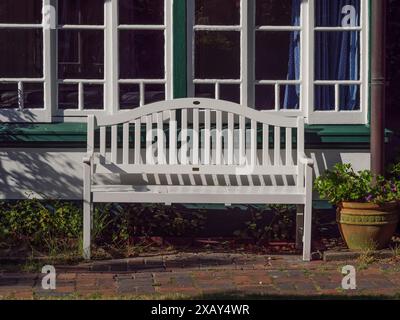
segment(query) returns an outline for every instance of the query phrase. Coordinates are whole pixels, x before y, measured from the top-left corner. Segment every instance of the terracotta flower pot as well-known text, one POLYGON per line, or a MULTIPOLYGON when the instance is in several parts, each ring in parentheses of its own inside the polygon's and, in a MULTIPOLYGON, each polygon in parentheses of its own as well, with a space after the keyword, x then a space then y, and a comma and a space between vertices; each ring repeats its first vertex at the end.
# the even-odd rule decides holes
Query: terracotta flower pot
POLYGON ((374 250, 383 249, 387 247, 395 231, 399 221, 399 216, 398 205, 396 202, 379 205, 371 203, 343 202, 338 209, 337 218, 342 236, 350 250, 356 251, 369 249, 374 250))

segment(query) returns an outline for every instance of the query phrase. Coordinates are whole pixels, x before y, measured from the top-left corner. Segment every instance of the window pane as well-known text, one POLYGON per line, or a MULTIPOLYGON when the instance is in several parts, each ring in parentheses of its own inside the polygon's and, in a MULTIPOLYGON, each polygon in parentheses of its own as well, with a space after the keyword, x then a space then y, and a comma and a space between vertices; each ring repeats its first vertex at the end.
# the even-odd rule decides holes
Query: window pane
POLYGON ((356 85, 341 85, 339 89, 339 93, 340 99, 339 107, 341 111, 356 111, 360 110, 360 86, 356 85))
POLYGON ((18 85, 15 83, 0 83, 0 108, 17 108, 19 107, 18 102, 18 85))
POLYGON ((275 32, 261 31, 256 33, 256 80, 298 80, 300 76, 299 72, 300 66, 300 34, 297 32, 287 32, 283 31, 275 32))
POLYGON ((5 44, 1 46, 0 55, 0 77, 19 78, 27 77, 28 78, 39 78, 43 76, 43 44, 42 29, 0 29, 0 43, 5 44))
POLYGON ((300 12, 301 0, 256 0, 256 25, 261 26, 271 25, 290 26, 300 26, 300 12))
POLYGON ((104 107, 104 94, 103 85, 95 84, 86 84, 83 86, 84 92, 84 109, 103 109, 104 107))
POLYGON ((145 104, 147 104, 160 101, 165 100, 165 85, 161 84, 149 84, 145 85, 145 104))
POLYGON ((58 93, 58 101, 59 101, 58 105, 59 109, 78 109, 78 84, 60 84, 58 88, 59 88, 58 93))
POLYGON ((44 107, 44 88, 43 83, 25 83, 23 84, 24 92, 24 109, 43 109, 44 107))
POLYGON ((240 104, 240 85, 232 84, 221 84, 220 87, 220 99, 240 104))
POLYGON ((215 85, 213 84, 196 84, 195 87, 195 97, 202 98, 208 98, 215 99, 215 85))
POLYGON ((335 110, 335 87, 332 85, 316 85, 314 90, 315 92, 315 101, 314 103, 316 112, 317 111, 328 111, 335 110))
POLYGON ((270 85, 257 85, 255 89, 255 101, 256 109, 259 110, 274 110, 275 108, 275 93, 274 86, 270 85))
POLYGON ((121 30, 119 39, 120 71, 120 79, 164 79, 164 33, 161 31, 141 31, 121 30))
POLYGON ((119 24, 147 24, 160 25, 164 24, 164 0, 119 0, 119 24))
POLYGON ((104 32, 99 30, 59 30, 58 49, 58 57, 59 61, 58 66, 59 79, 104 79, 104 52, 103 50, 104 32))
POLYGON ((300 85, 283 85, 281 86, 280 87, 280 109, 292 110, 296 110, 300 108, 300 85))
POLYGON ((197 25, 240 25, 240 0, 196 0, 195 5, 195 17, 197 25))
POLYGON ((317 0, 315 4, 315 18, 317 27, 339 27, 360 26, 360 0, 317 0))
POLYGON ((59 24, 92 25, 104 25, 104 0, 58 0, 58 14, 59 24))
POLYGON ((200 79, 240 79, 240 32, 229 32, 201 31, 196 33, 195 38, 196 43, 195 48, 195 78, 200 79))
POLYGON ((315 51, 315 80, 359 80, 359 76, 360 64, 359 59, 360 35, 358 31, 331 31, 327 32, 316 32, 315 51))
POLYGON ((22 23, 42 24, 42 0, 0 0, 0 23, 22 23))
POLYGON ((139 85, 137 84, 121 84, 119 85, 120 91, 120 108, 121 110, 128 109, 132 109, 138 107, 140 104, 140 94, 139 85))

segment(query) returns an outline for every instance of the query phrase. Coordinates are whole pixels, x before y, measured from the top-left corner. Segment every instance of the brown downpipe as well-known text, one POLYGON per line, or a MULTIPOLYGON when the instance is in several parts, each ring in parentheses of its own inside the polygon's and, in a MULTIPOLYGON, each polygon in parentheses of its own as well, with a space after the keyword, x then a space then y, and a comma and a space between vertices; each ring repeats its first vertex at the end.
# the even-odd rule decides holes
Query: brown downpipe
POLYGON ((371 169, 374 174, 383 174, 385 169, 385 105, 386 101, 385 97, 386 79, 385 61, 386 53, 385 47, 386 29, 386 12, 387 0, 371 0, 371 11, 372 16, 371 23, 372 36, 371 43, 372 47, 371 74, 370 93, 371 91, 371 169))

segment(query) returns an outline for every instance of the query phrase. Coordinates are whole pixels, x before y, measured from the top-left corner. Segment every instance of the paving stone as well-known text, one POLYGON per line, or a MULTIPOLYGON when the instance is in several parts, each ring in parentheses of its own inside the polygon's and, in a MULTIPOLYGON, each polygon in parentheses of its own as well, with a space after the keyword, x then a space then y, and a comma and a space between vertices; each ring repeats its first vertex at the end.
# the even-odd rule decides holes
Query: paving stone
POLYGON ((314 282, 317 287, 321 289, 319 290, 335 290, 339 288, 341 288, 341 283, 326 281, 318 281, 314 282))
POLYGON ((58 280, 75 280, 77 276, 77 274, 75 273, 58 273, 56 277, 58 282, 58 280))
POLYGON ((309 292, 314 291, 314 292, 318 290, 312 282, 295 282, 295 286, 298 291, 300 292, 307 291, 309 292))

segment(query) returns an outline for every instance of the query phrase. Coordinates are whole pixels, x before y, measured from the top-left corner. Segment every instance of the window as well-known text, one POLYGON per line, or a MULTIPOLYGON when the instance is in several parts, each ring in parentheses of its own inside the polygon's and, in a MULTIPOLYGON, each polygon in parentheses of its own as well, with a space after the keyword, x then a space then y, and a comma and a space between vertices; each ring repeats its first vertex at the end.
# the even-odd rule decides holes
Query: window
POLYGON ((0 4, 0 42, 3 44, 0 51, 0 109, 3 114, 12 115, 13 121, 36 120, 39 114, 45 110, 45 100, 44 95, 45 81, 43 56, 44 50, 44 34, 42 24, 42 0, 36 0, 26 1, 20 0, 3 0, 0 4), (15 110, 19 110, 19 115, 16 114, 15 110))
POLYGON ((80 115, 90 112, 104 112, 111 114, 121 111, 135 108, 145 104, 171 98, 171 49, 172 37, 171 33, 172 5, 170 0, 74 0, 59 0, 58 5, 59 20, 58 43, 58 64, 59 76, 58 105, 59 109, 64 109, 63 115, 80 115))
POLYGON ((188 5, 188 90, 189 96, 217 98, 236 102, 268 112, 280 112, 289 115, 305 115, 309 123, 367 123, 368 71, 368 22, 368 4, 366 0, 224 0, 189 0, 188 5))
POLYGON ((173 76, 177 79, 187 78, 187 95, 227 100, 267 112, 278 112, 291 116, 304 115, 308 123, 333 124, 367 124, 368 97, 368 0, 188 0, 184 1, 160 0, 1 0, 0 5, 0 40, 8 45, 0 48, 0 120, 20 122, 27 121, 46 122, 54 120, 78 121, 88 114, 115 114, 153 102, 173 98, 173 76), (175 60, 175 75, 173 75, 173 44, 172 21, 173 4, 183 6, 186 2, 187 40, 181 44, 187 49, 187 75, 182 75, 178 64, 186 62, 175 60))
POLYGON ((196 0, 191 3, 194 5, 193 46, 194 53, 192 69, 193 82, 189 84, 189 94, 199 97, 215 98, 241 103, 241 81, 242 75, 240 66, 241 62, 242 29, 240 0, 196 0))
POLYGON ((349 123, 365 121, 367 106, 367 86, 368 78, 366 66, 368 61, 367 42, 366 1, 360 0, 348 0, 344 1, 330 0, 316 0, 313 31, 314 41, 314 57, 313 61, 314 75, 314 83, 313 108, 310 117, 313 122, 331 122, 336 118, 340 118, 349 123))
POLYGON ((270 0, 256 0, 255 37, 255 108, 263 110, 300 110, 300 97, 302 86, 300 75, 300 62, 301 54, 300 50, 301 42, 301 32, 302 22, 300 18, 301 4, 301 0, 282 0, 278 2, 270 0))
POLYGON ((7 121, 29 121, 76 120, 90 113, 114 114, 122 110, 132 109, 144 104, 172 98, 172 0, 2 0, 0 4, 0 42, 9 44, 0 49, 0 119, 7 121))
POLYGON ((104 110, 104 85, 105 81, 104 74, 104 4, 103 0, 58 0, 58 28, 57 32, 58 44, 58 61, 57 65, 58 75, 58 108, 62 110, 104 110))
POLYGON ((120 109, 131 109, 146 104, 166 99, 165 98, 166 88, 166 81, 165 74, 166 66, 164 50, 166 40, 165 35, 165 19, 164 12, 165 8, 164 0, 120 0, 119 5, 119 77, 119 104, 120 109))

